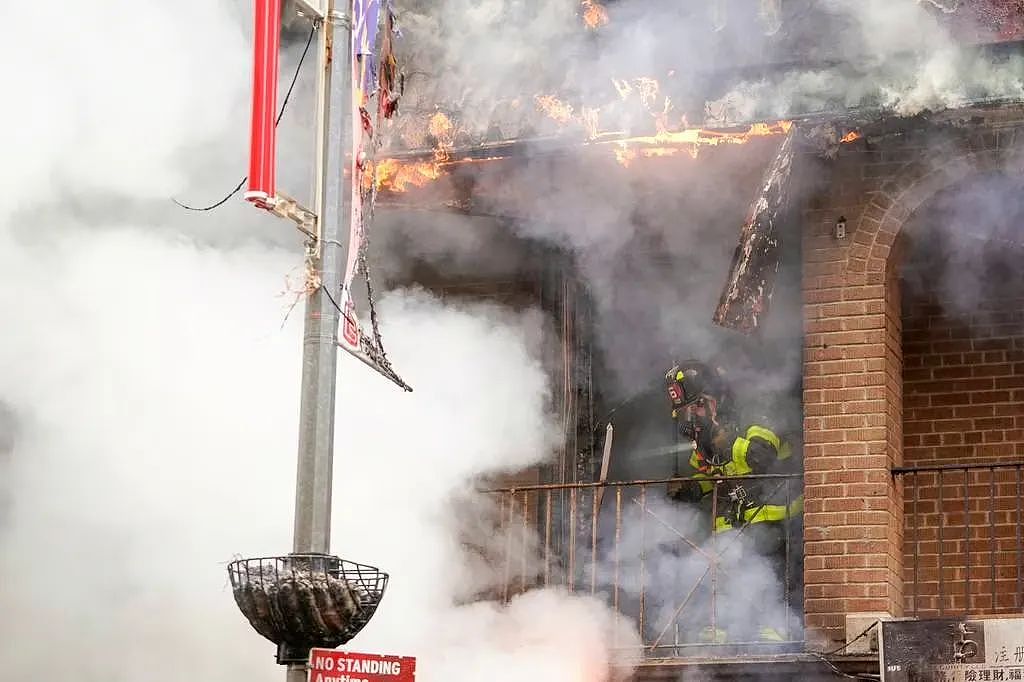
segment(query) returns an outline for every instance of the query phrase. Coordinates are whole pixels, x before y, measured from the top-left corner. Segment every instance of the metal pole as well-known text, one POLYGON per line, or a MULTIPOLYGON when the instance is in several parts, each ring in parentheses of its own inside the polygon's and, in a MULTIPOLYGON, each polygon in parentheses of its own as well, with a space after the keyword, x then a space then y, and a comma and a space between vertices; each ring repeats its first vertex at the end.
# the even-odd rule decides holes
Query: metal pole
POLYGON ((320 277, 321 286, 306 299, 294 535, 294 553, 328 553, 330 544, 330 521, 338 326, 341 314, 335 303, 340 296, 345 255, 340 235, 347 234, 348 213, 344 179, 345 150, 349 137, 349 90, 346 79, 350 74, 350 15, 330 7, 320 34, 317 153, 318 159, 315 199, 319 239, 311 265, 320 277), (338 87, 330 87, 336 79, 338 87), (338 114, 331 115, 332 107, 338 114))
MULTIPOLYGON (((316 150, 317 162, 314 195, 318 240, 311 247, 310 267, 319 275, 321 286, 306 298, 293 549, 294 553, 329 553, 330 544, 334 426, 337 358, 337 336, 340 314, 335 302, 339 300, 346 257, 349 214, 344 174, 345 152, 350 145, 351 87, 351 0, 328 0, 318 45, 317 135, 316 150)), ((288 664, 287 682, 306 682, 306 664, 288 664)))

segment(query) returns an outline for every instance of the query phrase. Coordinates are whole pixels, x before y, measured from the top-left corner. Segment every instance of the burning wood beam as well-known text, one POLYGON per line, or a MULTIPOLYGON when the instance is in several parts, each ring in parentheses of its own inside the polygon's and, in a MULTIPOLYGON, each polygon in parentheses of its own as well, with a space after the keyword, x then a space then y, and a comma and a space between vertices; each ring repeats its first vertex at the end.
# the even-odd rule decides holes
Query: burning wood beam
POLYGON ((729 275, 713 318, 714 324, 749 334, 757 330, 762 316, 769 308, 779 261, 777 227, 787 203, 789 182, 794 154, 794 127, 784 140, 775 158, 765 174, 759 193, 752 205, 735 251, 729 275))
MULTIPOLYGON (((447 148, 451 161, 468 160, 493 160, 511 157, 542 155, 548 153, 560 153, 591 147, 637 144, 638 140, 652 139, 623 131, 603 132, 591 137, 562 133, 536 137, 512 139, 447 148)), ((843 109, 832 109, 787 116, 786 121, 802 127, 806 124, 831 124, 848 131, 853 129, 870 128, 885 122, 897 122, 906 119, 883 107, 868 106, 843 109)), ((954 109, 922 112, 910 119, 937 118, 945 114, 953 114, 973 109, 1019 105, 1021 100, 1018 96, 973 99, 954 109)), ((402 162, 433 161, 437 152, 437 148, 419 148, 415 149, 391 149, 381 153, 391 159, 402 162)), ((767 123, 762 118, 722 127, 709 125, 700 129, 709 134, 736 134, 767 123)))

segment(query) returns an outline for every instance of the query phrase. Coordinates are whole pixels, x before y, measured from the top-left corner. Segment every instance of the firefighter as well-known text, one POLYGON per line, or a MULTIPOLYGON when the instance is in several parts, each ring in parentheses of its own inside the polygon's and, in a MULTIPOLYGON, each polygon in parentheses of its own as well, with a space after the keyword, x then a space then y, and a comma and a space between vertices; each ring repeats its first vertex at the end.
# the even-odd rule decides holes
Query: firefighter
MULTIPOLYGON (((719 547, 729 545, 766 557, 781 585, 789 561, 789 585, 802 584, 802 542, 787 546, 798 528, 803 506, 802 491, 788 479, 712 480, 717 476, 798 473, 801 465, 789 444, 764 423, 754 423, 742 428, 731 392, 721 372, 697 361, 689 361, 673 367, 666 375, 666 387, 679 439, 692 445, 676 456, 675 476, 695 480, 670 482, 667 492, 670 498, 715 509, 710 531, 719 547)), ((788 623, 757 622, 779 617, 769 612, 769 604, 780 604, 783 595, 777 593, 774 584, 757 593, 757 588, 743 584, 750 598, 743 601, 756 611, 749 618, 735 613, 716 616, 716 624, 724 623, 739 631, 707 627, 699 634, 702 642, 744 641, 781 642, 788 623)), ((730 581, 742 580, 743 575, 728 575, 718 582, 719 591, 728 591, 730 581)), ((743 572, 743 560, 741 556, 727 573, 743 572)), ((797 603, 802 598, 791 588, 791 601, 797 603)))

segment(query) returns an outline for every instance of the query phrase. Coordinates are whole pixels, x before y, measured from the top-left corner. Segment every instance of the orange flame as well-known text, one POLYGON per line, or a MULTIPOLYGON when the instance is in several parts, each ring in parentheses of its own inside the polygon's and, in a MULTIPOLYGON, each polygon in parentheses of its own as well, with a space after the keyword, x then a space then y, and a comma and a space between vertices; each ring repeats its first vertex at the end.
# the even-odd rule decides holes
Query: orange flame
POLYGON ((588 29, 594 30, 609 23, 609 17, 606 9, 596 0, 581 0, 582 16, 584 22, 588 29))
MULTIPOLYGON (((498 156, 490 157, 453 159, 445 163, 404 161, 392 158, 384 159, 377 163, 376 167, 372 173, 373 180, 376 184, 377 189, 398 193, 406 192, 413 187, 422 187, 448 174, 451 166, 470 164, 483 164, 505 158, 498 156)), ((370 173, 363 177, 368 187, 370 173)))
POLYGON ((638 155, 637 150, 629 147, 624 144, 619 144, 614 147, 613 150, 617 161, 623 166, 628 168, 632 162, 638 155))
POLYGON ((450 157, 450 151, 454 145, 454 127, 448 116, 442 112, 438 111, 430 119, 428 125, 428 133, 435 138, 437 142, 437 146, 434 153, 435 161, 440 162, 447 161, 450 157))
MULTIPOLYGON (((786 134, 792 129, 793 121, 782 120, 773 122, 755 123, 748 130, 740 132, 724 132, 695 128, 673 131, 661 130, 653 136, 639 136, 616 141, 612 148, 616 161, 628 168, 637 158, 653 158, 674 156, 684 151, 693 158, 697 158, 702 147, 726 144, 743 144, 755 138, 786 134)), ((394 159, 384 159, 377 163, 371 175, 378 188, 394 192, 406 192, 412 187, 422 187, 446 174, 446 167, 451 164, 493 160, 497 158, 452 160, 450 156, 452 124, 444 114, 438 113, 431 119, 430 132, 440 142, 432 162, 405 162, 394 159)), ((593 129, 596 135, 596 110, 584 110, 581 114, 581 118, 593 117, 593 129)), ((844 142, 860 138, 859 134, 851 133, 843 137, 844 142)), ((557 99, 551 98, 547 102, 558 112, 557 99)))
POLYGON ((538 109, 562 127, 575 123, 584 129, 589 140, 597 137, 599 133, 599 120, 600 110, 596 108, 582 107, 578 114, 571 105, 551 95, 537 95, 533 98, 538 109))
POLYGON ((839 142, 844 143, 849 143, 861 138, 862 137, 861 133, 855 131, 851 131, 844 135, 839 142))
POLYGON ((692 144, 706 146, 716 146, 723 143, 732 144, 743 144, 754 138, 788 133, 793 124, 792 121, 777 121, 772 123, 754 123, 746 132, 724 132, 695 128, 686 129, 678 131, 662 131, 653 136, 642 136, 630 138, 624 141, 633 143, 663 146, 667 144, 692 144))
POLYGON ((537 95, 535 97, 536 107, 559 124, 563 125, 567 124, 573 120, 573 107, 551 95, 537 95))
POLYGON ((681 148, 686 150, 693 158, 697 158, 700 147, 724 144, 743 144, 754 138, 784 134, 788 133, 793 125, 792 121, 783 120, 770 123, 755 123, 745 132, 723 132, 708 130, 701 128, 693 128, 676 131, 661 130, 653 136, 647 136, 628 138, 619 142, 619 146, 615 150, 617 161, 627 167, 632 160, 637 158, 638 154, 624 155, 620 150, 625 149, 630 145, 647 145, 647 149, 641 149, 639 155, 649 158, 656 156, 668 156, 676 153, 675 149, 681 148))
POLYGON ((597 137, 599 133, 599 110, 595 108, 588 108, 584 107, 581 111, 580 116, 580 121, 586 132, 589 139, 593 139, 597 137))
POLYGON ((697 157, 697 146, 677 147, 662 147, 644 148, 630 147, 625 142, 621 142, 613 147, 613 152, 618 162, 625 167, 629 167, 633 161, 639 158, 657 158, 674 156, 684 151, 694 158, 697 157))
POLYGON ((427 162, 415 162, 407 163, 394 159, 383 159, 377 163, 373 170, 372 176, 378 190, 384 189, 396 192, 406 192, 410 186, 421 187, 438 178, 444 173, 437 163, 427 162))

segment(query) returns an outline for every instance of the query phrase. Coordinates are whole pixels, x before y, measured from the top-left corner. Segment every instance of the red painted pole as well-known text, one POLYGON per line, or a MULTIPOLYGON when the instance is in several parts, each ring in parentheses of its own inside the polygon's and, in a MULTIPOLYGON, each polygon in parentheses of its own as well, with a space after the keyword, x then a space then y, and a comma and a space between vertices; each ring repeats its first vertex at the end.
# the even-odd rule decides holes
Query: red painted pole
POLYGON ((254 60, 251 129, 250 167, 245 198, 260 207, 267 208, 276 195, 276 116, 281 20, 281 0, 254 0, 254 60))

